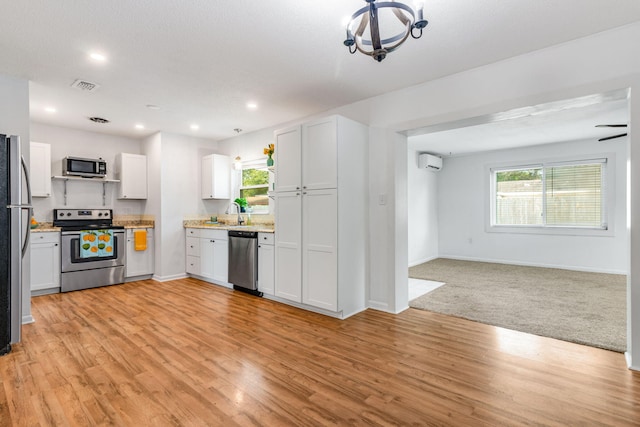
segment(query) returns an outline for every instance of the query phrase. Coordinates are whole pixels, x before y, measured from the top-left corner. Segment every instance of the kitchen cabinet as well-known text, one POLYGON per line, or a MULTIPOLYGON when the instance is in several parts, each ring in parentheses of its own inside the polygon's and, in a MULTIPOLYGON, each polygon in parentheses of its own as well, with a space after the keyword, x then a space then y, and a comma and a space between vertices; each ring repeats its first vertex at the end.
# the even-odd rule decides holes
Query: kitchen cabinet
MULTIPOLYGON (((299 138, 300 156, 297 161, 301 168, 299 185, 292 185, 289 181, 285 187, 278 184, 280 168, 295 167, 279 161, 276 165, 276 190, 284 187, 286 191, 275 191, 275 226, 278 231, 275 237, 275 296, 332 315, 343 318, 365 309, 365 288, 368 223, 368 127, 340 116, 332 116, 300 125, 299 138)), ((277 154, 279 135, 287 134, 287 130, 275 132, 277 154)))
POLYGON ((262 292, 266 295, 274 295, 275 270, 275 258, 274 235, 273 233, 258 233, 258 290, 262 292))
POLYGON ((228 236, 226 230, 215 230, 186 228, 186 272, 207 281, 223 285, 229 287, 228 280, 228 236))
POLYGON ((295 191, 301 189, 301 166, 300 162, 301 150, 301 126, 292 127, 274 132, 275 148, 275 191, 279 192, 288 191, 295 191))
POLYGON ((51 149, 49 144, 34 142, 30 142, 30 166, 29 168, 32 197, 51 197, 51 149))
MULTIPOLYGON (((338 116, 330 117, 274 132, 276 158, 275 177, 275 191, 281 192, 286 191, 308 190, 328 188, 333 188, 337 187, 338 145, 338 116)), ((351 138, 350 134, 344 134, 342 138, 351 138)))
POLYGON ((126 256, 125 277, 129 278, 141 276, 149 276, 154 274, 154 238, 153 234, 154 230, 151 228, 146 228, 146 250, 136 250, 134 234, 137 229, 126 229, 126 256))
POLYGON ((60 285, 60 270, 61 266, 60 257, 60 232, 33 232, 31 236, 30 252, 31 258, 30 277, 31 275, 31 290, 34 295, 59 291, 60 285))
POLYGON ((116 157, 114 172, 115 178, 120 180, 118 199, 147 199, 147 159, 145 155, 125 153, 119 153, 116 157))
MULTIPOLYGON (((331 117, 319 120, 302 125, 302 155, 301 159, 302 169, 302 189, 306 190, 336 188, 337 184, 337 168, 338 160, 337 151, 338 131, 337 116, 331 116, 331 117)), ((352 136, 348 135, 342 135, 343 142, 352 136)))
POLYGON ((230 186, 230 157, 217 154, 212 154, 202 158, 201 165, 201 195, 202 199, 229 199, 231 191, 230 186))

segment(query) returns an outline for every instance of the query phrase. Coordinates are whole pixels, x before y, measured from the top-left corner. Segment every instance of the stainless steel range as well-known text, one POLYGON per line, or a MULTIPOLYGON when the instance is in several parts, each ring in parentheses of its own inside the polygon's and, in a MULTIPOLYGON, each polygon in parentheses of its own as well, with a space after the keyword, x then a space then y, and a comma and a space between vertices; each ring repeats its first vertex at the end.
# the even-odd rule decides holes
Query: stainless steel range
POLYGON ((116 284, 123 283, 125 274, 125 227, 113 225, 111 209, 54 209, 54 226, 61 227, 61 291, 65 292, 116 284))

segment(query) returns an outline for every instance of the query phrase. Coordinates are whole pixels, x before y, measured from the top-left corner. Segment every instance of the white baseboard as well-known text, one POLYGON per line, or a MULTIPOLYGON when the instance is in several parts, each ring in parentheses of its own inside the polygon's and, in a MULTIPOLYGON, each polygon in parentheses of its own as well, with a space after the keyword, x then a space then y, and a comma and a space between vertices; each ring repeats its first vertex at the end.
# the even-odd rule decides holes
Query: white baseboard
POLYGON ((418 260, 410 261, 409 263, 409 267, 413 267, 433 260, 439 258, 439 256, 432 256, 434 257, 430 257, 418 260))
POLYGON ((640 371, 640 367, 636 366, 633 365, 631 355, 629 351, 626 352, 625 353, 624 352, 627 365, 630 370, 639 371, 640 371))
POLYGON ((180 274, 165 276, 159 276, 154 274, 152 277, 153 280, 160 282, 164 282, 174 280, 183 279, 189 277, 186 274, 182 273, 180 274))
POLYGON ((582 267, 561 265, 549 264, 511 260, 496 259, 476 257, 470 257, 447 254, 440 254, 437 258, 445 258, 458 260, 482 262, 514 265, 536 267, 562 269, 567 270, 588 272, 597 273, 613 274, 628 275, 627 271, 601 269, 586 267, 582 267))
POLYGON ((376 301, 369 300, 368 303, 368 308, 375 309, 375 310, 387 312, 392 313, 392 312, 393 311, 389 310, 389 306, 388 303, 376 301))
POLYGON ((23 316, 22 319, 22 324, 28 324, 36 322, 32 315, 27 315, 29 316, 23 316))

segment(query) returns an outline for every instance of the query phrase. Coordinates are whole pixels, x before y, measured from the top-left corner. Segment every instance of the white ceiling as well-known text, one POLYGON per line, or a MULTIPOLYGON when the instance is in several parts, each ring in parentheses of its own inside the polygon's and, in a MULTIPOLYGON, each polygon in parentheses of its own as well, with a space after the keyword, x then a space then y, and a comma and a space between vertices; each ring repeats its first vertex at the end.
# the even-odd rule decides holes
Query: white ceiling
MULTIPOLYGON (((606 124, 629 124, 627 90, 600 95, 596 95, 532 106, 481 117, 475 117, 457 122, 441 124, 409 132, 408 147, 419 152, 427 152, 445 157, 469 154, 476 152, 582 140, 595 140, 628 132, 628 128, 604 128, 595 126, 606 124)), ((601 142, 603 144, 611 144, 624 141, 624 137, 601 142)))
POLYGON ((233 0, 74 0, 0 0, 3 26, 0 42, 0 73, 31 80, 31 113, 33 121, 139 138, 159 130, 214 139, 233 137, 235 128, 252 131, 321 112, 353 102, 640 20, 639 0, 543 0, 529 1, 479 0, 426 0, 425 17, 430 23, 421 39, 410 39, 380 64, 362 55, 349 55, 344 45, 343 18, 366 4, 362 0, 280 1, 233 0), (84 79, 102 86, 93 94, 70 88, 75 79, 84 79), (102 51, 109 59, 102 64, 88 59, 89 52, 102 51), (102 126, 88 121, 87 116, 102 116, 112 122, 102 126), (248 101, 256 101, 260 107, 254 112, 245 108, 248 101), (45 113, 46 106, 56 106, 57 113, 45 113), (143 131, 133 129, 136 122, 146 125, 143 131), (188 128, 195 122, 201 127, 197 132, 188 128), (160 106, 161 110, 150 110, 148 104, 160 106))

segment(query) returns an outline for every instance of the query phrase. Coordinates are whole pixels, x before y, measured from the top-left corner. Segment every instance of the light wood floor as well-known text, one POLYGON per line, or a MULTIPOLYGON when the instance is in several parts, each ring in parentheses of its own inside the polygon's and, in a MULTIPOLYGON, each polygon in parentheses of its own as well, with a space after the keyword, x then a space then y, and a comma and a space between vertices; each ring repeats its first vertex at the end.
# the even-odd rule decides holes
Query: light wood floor
POLYGON ((538 425, 570 426, 585 425, 640 425, 640 374, 627 370, 622 354, 506 330, 432 313, 410 309, 396 316, 371 310, 341 321, 189 279, 161 283, 150 281, 33 298, 33 314, 37 322, 23 327, 24 339, 11 354, 0 358, 0 426, 100 425, 137 426, 187 425, 446 425, 461 426, 538 425))

